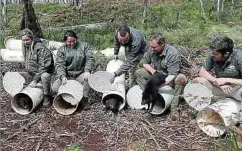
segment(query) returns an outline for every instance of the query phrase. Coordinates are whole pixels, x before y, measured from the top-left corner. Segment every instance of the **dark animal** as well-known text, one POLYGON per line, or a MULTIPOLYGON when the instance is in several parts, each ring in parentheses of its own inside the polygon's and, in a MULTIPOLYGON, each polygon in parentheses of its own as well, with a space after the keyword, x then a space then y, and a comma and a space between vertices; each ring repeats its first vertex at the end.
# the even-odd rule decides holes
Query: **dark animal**
POLYGON ((146 85, 142 94, 142 100, 141 104, 143 105, 148 104, 148 112, 150 112, 152 111, 156 101, 162 101, 158 104, 161 104, 163 108, 164 106, 165 108, 165 103, 163 98, 158 92, 160 86, 165 83, 165 79, 166 77, 160 73, 159 72, 155 72, 149 79, 146 84, 146 85))
POLYGON ((31 110, 33 105, 31 99, 28 97, 20 96, 22 97, 19 97, 18 103, 20 107, 20 108, 29 110, 30 111, 31 110))
POLYGON ((121 105, 123 100, 120 96, 116 95, 110 95, 106 100, 105 106, 105 110, 106 112, 110 110, 116 115, 118 114, 120 105, 121 105))

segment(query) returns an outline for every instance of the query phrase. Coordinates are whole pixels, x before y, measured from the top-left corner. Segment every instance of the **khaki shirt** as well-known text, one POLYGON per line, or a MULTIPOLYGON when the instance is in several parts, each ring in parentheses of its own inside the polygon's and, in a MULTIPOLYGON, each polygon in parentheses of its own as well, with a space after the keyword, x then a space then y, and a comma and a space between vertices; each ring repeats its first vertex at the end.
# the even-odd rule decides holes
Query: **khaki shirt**
POLYGON ((203 66, 206 70, 210 71, 210 70, 214 69, 216 77, 219 78, 234 78, 241 79, 242 77, 242 50, 236 49, 235 49, 233 53, 230 56, 226 62, 217 62, 213 60, 211 55, 208 56, 204 61, 203 66))
POLYGON ((169 75, 178 75, 179 71, 180 73, 181 59, 179 53, 177 49, 173 47, 166 43, 163 52, 160 54, 154 53, 150 48, 144 55, 144 57, 142 61, 143 64, 149 64, 153 65, 154 69, 158 71, 164 75, 168 76, 169 75))
POLYGON ((94 60, 93 53, 90 46, 86 43, 85 42, 77 41, 75 48, 70 48, 65 45, 61 46, 57 53, 56 64, 56 71, 58 75, 58 77, 61 77, 63 75, 67 77, 71 77, 75 78, 85 71, 86 72, 90 72, 92 69, 94 64, 94 60))
POLYGON ((23 52, 25 60, 25 66, 29 74, 32 75, 35 81, 38 82, 41 80, 41 75, 45 72, 49 73, 53 73, 54 71, 54 62, 52 52, 44 46, 42 42, 38 41, 39 42, 35 42, 30 48, 28 48, 24 46, 23 52))
MULTIPOLYGON (((129 27, 130 29, 130 36, 131 36, 128 44, 123 45, 125 48, 125 55, 126 59, 124 63, 122 65, 116 72, 117 75, 121 75, 123 73, 127 71, 133 67, 137 66, 145 52, 149 48, 147 44, 146 45, 145 37, 141 32, 131 27, 129 27)), ((121 45, 118 40, 118 34, 116 30, 115 37, 115 41, 114 54, 117 55, 121 46, 121 45)))

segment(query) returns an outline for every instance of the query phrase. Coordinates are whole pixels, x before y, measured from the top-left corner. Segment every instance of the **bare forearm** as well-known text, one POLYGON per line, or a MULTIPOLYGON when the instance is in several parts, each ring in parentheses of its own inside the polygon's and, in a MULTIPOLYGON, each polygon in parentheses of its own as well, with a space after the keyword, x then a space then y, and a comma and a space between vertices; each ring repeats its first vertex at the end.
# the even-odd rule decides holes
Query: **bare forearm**
POLYGON ((146 70, 152 74, 155 73, 156 70, 151 66, 153 65, 147 64, 143 64, 143 66, 146 70))
POLYGON ((213 82, 217 79, 213 76, 207 71, 203 68, 199 71, 199 76, 202 77, 206 78, 208 81, 213 82))
POLYGON ((228 82, 225 82, 231 85, 241 85, 242 87, 242 79, 226 78, 226 81, 228 82))

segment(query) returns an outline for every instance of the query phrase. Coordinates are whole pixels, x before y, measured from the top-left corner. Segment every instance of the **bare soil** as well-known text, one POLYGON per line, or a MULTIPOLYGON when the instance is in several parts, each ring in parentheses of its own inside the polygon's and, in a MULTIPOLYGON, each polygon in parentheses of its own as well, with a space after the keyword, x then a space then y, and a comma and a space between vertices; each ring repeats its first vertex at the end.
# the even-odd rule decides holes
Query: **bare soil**
MULTIPOLYGON (((196 117, 196 112, 185 103, 183 103, 174 111, 170 112, 168 111, 165 115, 159 116, 150 115, 146 110, 133 110, 127 107, 116 116, 111 113, 105 113, 104 108, 101 103, 101 94, 94 92, 92 98, 92 105, 90 110, 85 111, 80 107, 74 114, 67 116, 62 115, 56 112, 53 106, 47 108, 39 107, 35 112, 28 115, 22 115, 18 114, 12 109, 10 104, 11 98, 4 90, 2 86, 2 81, 0 81, 1 94, 0 99, 0 115, 1 119, 0 124, 0 134, 1 150, 6 151, 62 151, 67 150, 67 146, 71 144, 77 145, 81 147, 86 151, 102 151, 106 150, 115 151, 146 151, 167 150, 171 151, 184 150, 207 150, 206 148, 210 143, 209 139, 198 127, 194 118, 196 117)), ((1 67, 1 72, 12 71, 21 71, 23 67, 21 64, 15 63, 3 63, 1 67)), ((189 63, 183 63, 184 68, 184 72, 187 71, 185 66, 189 66, 189 63)), ((193 58, 193 60, 187 59, 187 62, 191 62, 196 65, 193 58)))

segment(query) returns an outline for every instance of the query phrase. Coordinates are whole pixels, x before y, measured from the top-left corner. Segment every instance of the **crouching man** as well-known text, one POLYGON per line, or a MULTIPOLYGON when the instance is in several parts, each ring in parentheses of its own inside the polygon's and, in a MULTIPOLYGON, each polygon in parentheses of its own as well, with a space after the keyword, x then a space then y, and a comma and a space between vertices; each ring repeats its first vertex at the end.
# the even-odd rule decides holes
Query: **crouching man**
POLYGON ((139 69, 135 72, 136 77, 136 81, 140 87, 144 90, 144 89, 146 85, 147 81, 153 74, 158 72, 166 77, 165 79, 165 83, 162 85, 169 85, 173 87, 174 88, 175 86, 175 96, 173 100, 172 99, 172 104, 171 108, 173 109, 175 107, 179 104, 179 97, 183 90, 186 84, 186 76, 182 74, 180 74, 180 69, 181 61, 180 56, 178 50, 171 46, 165 42, 165 37, 161 33, 155 34, 154 34, 149 37, 149 41, 151 49, 148 50, 144 55, 143 60, 142 58, 143 68, 139 69))
POLYGON ((212 90, 213 95, 225 97, 230 97, 240 101, 242 101, 242 50, 236 49, 234 49, 234 45, 233 40, 228 37, 224 36, 218 36, 212 40, 210 48, 213 54, 209 54, 207 58, 205 59, 202 67, 199 72, 199 77, 196 78, 192 81, 195 83, 200 83, 206 86, 210 89, 212 90), (210 71, 213 69, 215 72, 215 76, 212 75, 210 71))
POLYGON ((90 108, 90 103, 88 98, 89 96, 90 87, 88 83, 88 75, 89 77, 91 71, 94 64, 94 59, 92 51, 90 46, 86 43, 79 40, 75 32, 71 30, 69 30, 64 33, 64 37, 63 40, 65 44, 61 47, 60 48, 57 53, 56 64, 56 70, 58 78, 54 83, 52 87, 52 92, 57 93, 60 86, 66 84, 67 80, 71 79, 79 82, 84 85, 83 86, 83 94, 84 110, 86 110, 90 108))
POLYGON ((54 71, 54 62, 52 54, 52 52, 44 46, 40 39, 36 38, 31 30, 27 29, 24 29, 21 33, 23 45, 23 52, 25 64, 25 67, 28 73, 30 78, 29 80, 31 81, 28 86, 32 87, 36 87, 37 83, 41 82, 43 86, 44 97, 43 98, 43 106, 47 106, 50 105, 50 91, 51 79, 51 75, 54 71))

